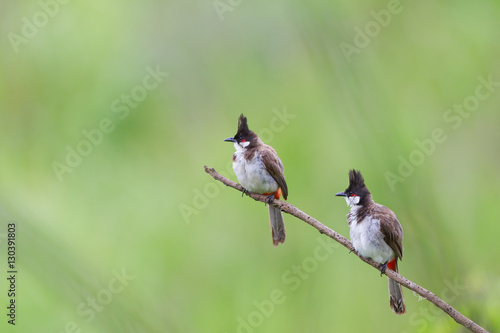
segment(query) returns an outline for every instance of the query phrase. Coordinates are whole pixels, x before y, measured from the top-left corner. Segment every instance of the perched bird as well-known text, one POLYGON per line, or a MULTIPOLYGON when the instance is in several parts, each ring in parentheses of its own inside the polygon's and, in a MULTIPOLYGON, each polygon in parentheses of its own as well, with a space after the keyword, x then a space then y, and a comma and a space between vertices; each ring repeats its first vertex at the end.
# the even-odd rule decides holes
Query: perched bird
MULTIPOLYGON (((233 163, 233 169, 240 183, 246 191, 254 192, 267 195, 271 201, 274 198, 279 200, 281 193, 286 201, 288 194, 288 190, 284 174, 284 168, 282 163, 276 152, 271 146, 264 144, 260 138, 252 131, 248 128, 247 119, 242 113, 239 118, 237 132, 235 136, 224 140, 233 143, 236 150, 232 157, 233 163)), ((284 243, 286 236, 284 222, 281 210, 271 205, 268 205, 269 209, 270 224, 272 232, 273 245, 276 246, 280 243, 284 243)))
MULTIPOLYGON (((387 267, 398 273, 397 259, 402 259, 403 251, 403 232, 402 227, 394 213, 388 208, 374 202, 370 193, 364 183, 364 180, 360 172, 353 169, 349 171, 349 186, 344 192, 340 192, 334 195, 345 197, 347 204, 350 208, 347 218, 350 229, 350 237, 355 250, 362 256, 372 259, 380 264, 381 273, 384 273, 387 267)), ((406 313, 404 300, 401 285, 389 278, 389 287, 390 307, 398 315, 406 313)))

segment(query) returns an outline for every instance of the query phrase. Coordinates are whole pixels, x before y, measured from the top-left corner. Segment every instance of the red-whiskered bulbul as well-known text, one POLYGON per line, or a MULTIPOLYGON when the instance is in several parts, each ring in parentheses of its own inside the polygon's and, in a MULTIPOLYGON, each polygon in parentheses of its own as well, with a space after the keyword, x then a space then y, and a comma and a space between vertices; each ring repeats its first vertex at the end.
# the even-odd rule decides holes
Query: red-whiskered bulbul
MULTIPOLYGON (((388 208, 374 202, 370 193, 364 183, 364 180, 360 172, 353 169, 349 171, 349 186, 345 191, 334 194, 337 196, 344 196, 347 203, 350 208, 347 218, 350 229, 350 237, 355 250, 362 256, 372 259, 380 264, 381 272, 385 272, 386 266, 398 273, 397 259, 402 260, 403 250, 402 239, 403 241, 403 232, 402 227, 394 213, 388 208)), ((398 315, 406 313, 404 300, 401 285, 389 278, 389 285, 390 307, 398 315)))
MULTIPOLYGON (((279 200, 281 192, 286 201, 288 194, 288 190, 284 175, 284 168, 282 163, 276 152, 271 146, 264 144, 260 138, 253 131, 249 130, 246 117, 241 114, 239 118, 237 134, 234 137, 225 139, 224 141, 233 142, 236 151, 232 157, 233 163, 233 169, 241 185, 247 191, 268 195, 270 200, 274 197, 279 200)), ((276 246, 280 243, 284 243, 286 237, 284 222, 281 210, 269 204, 269 209, 270 223, 272 234, 273 245, 276 246)))

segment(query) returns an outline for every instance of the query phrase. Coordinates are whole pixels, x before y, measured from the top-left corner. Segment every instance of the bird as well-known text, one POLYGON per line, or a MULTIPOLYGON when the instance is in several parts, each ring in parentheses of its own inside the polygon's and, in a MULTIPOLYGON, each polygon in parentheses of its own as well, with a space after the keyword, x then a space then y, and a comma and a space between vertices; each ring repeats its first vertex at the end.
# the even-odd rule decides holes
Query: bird
POLYGON ((242 113, 238 120, 238 126, 237 133, 232 137, 223 140, 227 142, 232 142, 236 151, 232 156, 233 168, 239 182, 244 189, 244 192, 253 192, 263 194, 268 196, 268 200, 269 214, 273 245, 277 246, 285 241, 286 234, 283 216, 281 210, 273 205, 269 204, 272 199, 280 199, 281 194, 286 201, 288 194, 288 189, 284 174, 284 168, 282 162, 276 152, 271 146, 264 144, 257 134, 249 129, 247 119, 242 113))
MULTIPOLYGON (((362 175, 359 170, 351 169, 349 172, 349 185, 346 190, 335 194, 335 196, 343 196, 350 208, 347 218, 350 229, 350 237, 354 248, 360 256, 372 259, 380 264, 381 276, 383 272, 384 274, 387 267, 398 273, 398 259, 402 260, 403 252, 403 229, 397 217, 393 211, 388 208, 373 201, 371 193, 366 186, 362 175)), ((398 315, 406 313, 406 309, 401 285, 388 277, 390 305, 391 309, 398 315)))

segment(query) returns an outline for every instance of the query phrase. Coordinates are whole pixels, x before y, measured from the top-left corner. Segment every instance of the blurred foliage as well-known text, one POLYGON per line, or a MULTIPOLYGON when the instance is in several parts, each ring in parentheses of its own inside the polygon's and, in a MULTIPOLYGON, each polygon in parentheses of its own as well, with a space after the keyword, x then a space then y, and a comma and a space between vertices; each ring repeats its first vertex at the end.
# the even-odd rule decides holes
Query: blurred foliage
MULTIPOLYGON (((221 186, 202 171, 206 164, 236 180, 229 166, 233 147, 221 140, 235 134, 238 114, 248 115, 249 125, 277 150, 284 164, 290 193, 288 201, 348 237, 345 202, 332 194, 347 188, 347 169, 360 168, 376 201, 394 209, 403 226, 405 251, 400 273, 438 295, 490 331, 500 331, 500 266, 496 264, 499 251, 500 147, 498 83, 487 88, 480 79, 500 82, 499 54, 500 2, 492 1, 417 2, 285 1, 262 2, 232 1, 71 2, 41 1, 4 2, 1 13, 0 158, 1 267, 6 271, 5 236, 8 221, 16 221, 18 232, 18 305, 17 332, 387 332, 464 332, 463 328, 433 306, 405 290, 408 315, 397 317, 390 311, 385 278, 338 247, 300 221, 286 215, 287 242, 273 249, 266 207, 221 186), (166 76, 152 89, 150 71, 158 69, 166 76), (388 172, 401 177, 395 184, 387 181, 388 172), (115 280, 123 271, 130 280, 115 280), (469 103, 461 114, 455 106, 469 103), (440 133, 440 143, 432 138, 436 130, 440 133), (137 102, 125 102, 131 93, 137 102), (476 98, 478 88, 484 98, 476 98)), ((7 281, 2 279, 0 290, 5 310, 7 281)), ((3 318, 1 327, 10 327, 3 318)))

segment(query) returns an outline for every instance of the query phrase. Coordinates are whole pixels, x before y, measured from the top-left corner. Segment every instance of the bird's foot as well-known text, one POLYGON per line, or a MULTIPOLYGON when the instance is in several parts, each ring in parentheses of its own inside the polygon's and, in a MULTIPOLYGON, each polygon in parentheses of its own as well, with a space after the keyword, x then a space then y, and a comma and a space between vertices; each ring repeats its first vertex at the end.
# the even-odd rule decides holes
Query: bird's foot
POLYGON ((354 250, 355 252, 355 248, 353 247, 349 252, 349 254, 353 252, 354 250))
POLYGON ((274 198, 274 193, 272 193, 266 197, 266 203, 269 204, 271 203, 274 198))
POLYGON ((379 268, 381 272, 380 276, 382 276, 383 273, 384 275, 388 264, 388 261, 387 261, 384 263, 379 265, 379 268))
POLYGON ((245 194, 248 195, 249 191, 247 190, 243 187, 242 188, 242 198, 245 194))

